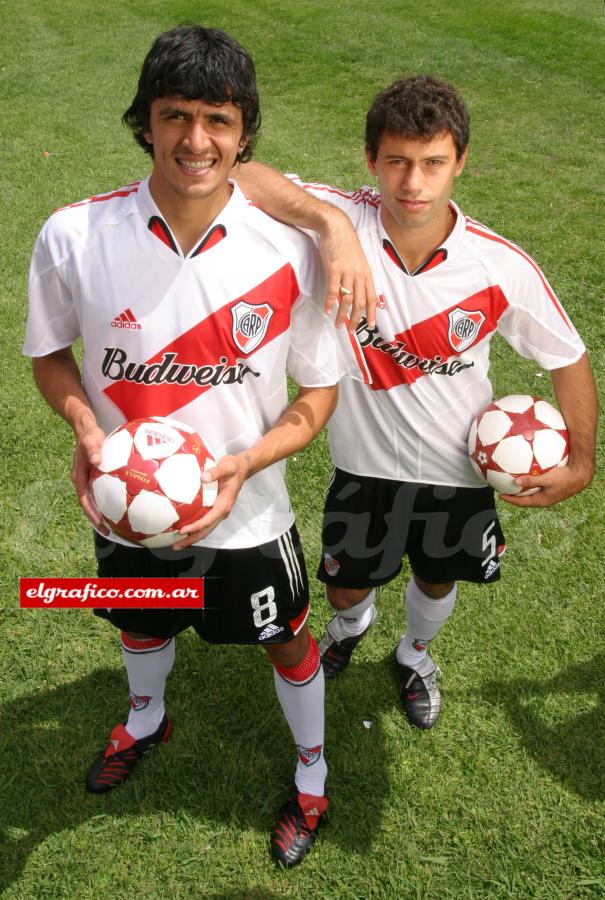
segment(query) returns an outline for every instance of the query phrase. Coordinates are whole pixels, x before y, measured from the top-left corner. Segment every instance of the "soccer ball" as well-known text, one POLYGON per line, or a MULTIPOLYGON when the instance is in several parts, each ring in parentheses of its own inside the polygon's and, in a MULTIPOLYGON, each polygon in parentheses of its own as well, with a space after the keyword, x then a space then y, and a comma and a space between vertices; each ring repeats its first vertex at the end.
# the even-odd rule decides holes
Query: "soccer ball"
POLYGON ((179 539, 178 529, 202 517, 213 504, 217 493, 217 482, 201 483, 201 473, 216 463, 198 434, 186 424, 163 417, 150 417, 133 420, 120 426, 108 435, 102 445, 100 464, 92 467, 89 476, 89 494, 108 527, 125 540, 150 548, 172 545, 179 539))
POLYGON ((527 495, 537 492, 541 488, 532 488, 524 491, 515 483, 514 478, 523 475, 541 475, 555 467, 568 465, 569 440, 565 422, 557 409, 547 402, 536 397, 516 394, 507 396, 492 403, 482 410, 472 423, 468 438, 468 450, 472 464, 478 474, 499 493, 527 495))

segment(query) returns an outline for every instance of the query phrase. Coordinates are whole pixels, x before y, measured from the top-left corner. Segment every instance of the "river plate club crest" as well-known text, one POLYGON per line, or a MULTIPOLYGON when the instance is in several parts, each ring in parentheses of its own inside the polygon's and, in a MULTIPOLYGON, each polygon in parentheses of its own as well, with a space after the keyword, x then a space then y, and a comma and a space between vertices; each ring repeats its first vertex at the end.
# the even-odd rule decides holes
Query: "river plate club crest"
POLYGON ((237 346, 244 354, 249 354, 259 346, 265 337, 270 320, 273 314, 273 309, 266 303, 252 305, 243 301, 241 301, 231 308, 232 318, 232 335, 237 346))

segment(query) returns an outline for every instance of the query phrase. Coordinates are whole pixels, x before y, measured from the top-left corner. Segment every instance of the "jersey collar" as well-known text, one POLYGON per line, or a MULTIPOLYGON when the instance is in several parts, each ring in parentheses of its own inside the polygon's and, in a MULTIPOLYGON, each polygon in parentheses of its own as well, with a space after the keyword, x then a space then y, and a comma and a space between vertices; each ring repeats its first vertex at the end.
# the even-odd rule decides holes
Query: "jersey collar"
MULTIPOLYGON (((185 258, 192 258, 216 246, 227 234, 227 224, 241 218, 241 209, 248 206, 248 202, 235 182, 230 182, 233 190, 230 199, 198 243, 185 258)), ((178 256, 183 257, 182 252, 168 224, 163 217, 152 196, 149 187, 149 177, 140 183, 136 198, 139 212, 147 229, 166 246, 178 256)))
POLYGON ((427 272, 437 267, 448 259, 452 257, 457 250, 463 238, 465 229, 465 220, 460 210, 451 199, 449 204, 452 210, 456 215, 456 221, 452 231, 441 245, 435 249, 423 263, 412 272, 409 272, 406 266, 389 237, 382 223, 380 213, 377 217, 379 237, 383 250, 392 262, 408 276, 417 276, 427 272))

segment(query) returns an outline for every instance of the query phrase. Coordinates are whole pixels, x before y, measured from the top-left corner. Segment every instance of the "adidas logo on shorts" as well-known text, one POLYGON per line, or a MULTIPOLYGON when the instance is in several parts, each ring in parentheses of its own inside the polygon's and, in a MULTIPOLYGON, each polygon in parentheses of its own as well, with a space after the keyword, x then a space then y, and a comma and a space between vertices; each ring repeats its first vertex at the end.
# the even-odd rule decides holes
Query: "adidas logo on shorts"
POLYGON ((484 576, 485 580, 489 579, 500 567, 500 562, 496 559, 490 562, 485 571, 485 575, 484 576))
POLYGON ((259 641, 263 641, 276 635, 284 631, 284 628, 281 626, 277 626, 273 624, 269 624, 259 635, 259 641))

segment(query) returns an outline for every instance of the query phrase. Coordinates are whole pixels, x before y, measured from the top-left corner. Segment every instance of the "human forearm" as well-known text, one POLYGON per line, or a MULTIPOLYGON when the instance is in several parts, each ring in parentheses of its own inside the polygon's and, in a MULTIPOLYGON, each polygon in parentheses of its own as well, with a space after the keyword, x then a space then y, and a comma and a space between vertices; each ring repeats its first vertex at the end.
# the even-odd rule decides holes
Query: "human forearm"
POLYGON ((551 374, 553 387, 561 413, 567 425, 570 441, 570 452, 569 465, 577 470, 579 476, 585 479, 583 487, 593 479, 595 464, 595 451, 598 404, 596 389, 593 374, 587 355, 585 354, 575 364, 554 370, 551 374))
POLYGON ((34 358, 32 362, 35 381, 40 393, 52 408, 67 421, 74 431, 76 441, 72 469, 72 483, 84 512, 95 527, 103 532, 108 533, 97 511, 91 504, 88 494, 88 477, 91 465, 95 465, 101 462, 101 445, 105 436, 103 431, 99 428, 89 400, 81 384, 80 371, 69 347, 46 356, 34 358))
POLYGON ((308 445, 326 423, 336 406, 338 395, 337 386, 322 388, 301 388, 295 400, 289 405, 275 425, 252 447, 237 455, 245 467, 246 477, 250 477, 265 468, 284 459, 308 445))
POLYGON ((325 388, 301 388, 295 400, 288 407, 275 425, 253 446, 237 454, 223 457, 215 467, 205 472, 202 477, 206 481, 218 481, 219 488, 217 498, 211 510, 201 519, 185 527, 181 532, 183 538, 174 545, 174 549, 181 549, 207 537, 231 512, 244 482, 258 472, 296 452, 306 446, 317 434, 327 421, 337 403, 338 387, 334 386, 325 388))
POLYGON ((344 213, 327 203, 319 200, 304 190, 272 167, 258 162, 248 162, 240 166, 237 176, 237 181, 244 194, 266 213, 272 217, 293 226, 315 231, 323 237, 327 235, 331 223, 341 217, 347 219, 344 213))
POLYGON ((327 278, 324 310, 329 314, 336 303, 339 307, 336 323, 339 327, 348 319, 349 330, 353 332, 364 314, 370 326, 374 324, 377 299, 371 271, 353 225, 346 214, 331 204, 319 200, 270 167, 260 163, 251 162, 241 165, 237 179, 242 190, 259 208, 272 217, 293 226, 304 228, 317 232, 320 238, 320 252, 327 278))
POLYGON ((34 378, 39 391, 50 406, 69 423, 78 439, 92 427, 96 426, 96 420, 88 398, 82 386, 80 372, 70 347, 42 357, 33 358, 32 363, 34 378))

